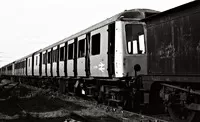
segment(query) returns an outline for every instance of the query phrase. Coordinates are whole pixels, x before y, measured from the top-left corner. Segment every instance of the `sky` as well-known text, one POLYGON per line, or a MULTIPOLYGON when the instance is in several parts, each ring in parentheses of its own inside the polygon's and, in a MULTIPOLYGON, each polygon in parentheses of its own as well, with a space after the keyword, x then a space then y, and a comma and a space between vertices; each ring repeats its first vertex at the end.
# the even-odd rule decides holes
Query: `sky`
POLYGON ((128 0, 67 0, 0 0, 0 67, 32 53, 49 45, 61 40, 86 28, 110 17, 125 10, 133 9, 138 8, 144 8, 153 9, 161 12, 192 1, 193 0, 128 0))

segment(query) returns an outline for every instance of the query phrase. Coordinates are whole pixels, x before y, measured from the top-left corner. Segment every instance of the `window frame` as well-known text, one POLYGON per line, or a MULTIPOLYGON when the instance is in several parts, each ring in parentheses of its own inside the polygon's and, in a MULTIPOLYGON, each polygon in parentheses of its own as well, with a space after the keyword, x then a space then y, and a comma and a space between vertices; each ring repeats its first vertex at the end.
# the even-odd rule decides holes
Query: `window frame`
POLYGON ((36 54, 36 65, 37 67, 38 60, 38 56, 36 54))
POLYGON ((86 48, 86 39, 84 38, 79 40, 78 41, 78 58, 81 58, 85 56, 86 48), (79 45, 82 44, 79 42, 83 42, 84 41, 83 45, 85 46, 79 45), (79 50, 82 49, 84 50, 79 50), (81 48, 79 47, 81 46, 81 48), (82 51, 83 51, 83 52, 82 53, 82 51))
POLYGON ((59 48, 59 61, 64 61, 65 59, 65 46, 63 46, 59 48), (61 54, 62 52, 62 56, 61 54))
POLYGON ((147 52, 146 48, 146 44, 145 31, 144 24, 140 23, 130 23, 126 22, 124 27, 125 27, 124 31, 125 31, 126 48, 127 54, 132 55, 143 55, 147 53, 146 50, 147 52), (135 39, 131 40, 131 41, 127 39, 127 34, 126 30, 127 32, 126 26, 127 26, 130 25, 140 25, 142 28, 142 32, 139 33, 139 30, 137 34, 137 39, 135 39), (143 34, 143 43, 145 43, 141 45, 143 45, 143 50, 141 50, 140 38, 138 37, 142 36, 143 34), (137 42, 137 53, 134 53, 134 46, 133 42, 137 41, 135 42, 137 42), (130 50, 129 47, 129 42, 130 42, 132 46, 131 47, 131 51, 128 50, 130 50))
POLYGON ((91 53, 89 53, 93 56, 102 54, 101 53, 101 33, 97 33, 91 36, 91 53), (95 39, 94 41, 94 38, 95 36, 99 36, 99 39, 98 40, 100 42, 97 44, 97 40, 95 39), (93 50, 96 49, 97 50, 97 46, 96 45, 98 45, 99 44, 99 45, 98 48, 99 47, 98 49, 99 50, 94 53, 93 50), (95 41, 96 41, 96 43, 92 43, 95 41), (93 46, 93 44, 94 44, 94 45, 93 46))
POLYGON ((51 57, 52 59, 51 55, 52 57, 51 51, 48 51, 47 54, 47 64, 50 64, 51 62, 51 57))
POLYGON ((67 53, 68 53, 67 58, 68 60, 73 60, 74 59, 74 48, 75 46, 74 46, 74 42, 68 44, 68 50, 67 53), (69 48, 72 47, 72 49, 69 48), (71 53, 71 52, 73 52, 71 53), (72 51, 71 51, 72 50, 72 51), (70 57, 70 58, 69 58, 70 57))

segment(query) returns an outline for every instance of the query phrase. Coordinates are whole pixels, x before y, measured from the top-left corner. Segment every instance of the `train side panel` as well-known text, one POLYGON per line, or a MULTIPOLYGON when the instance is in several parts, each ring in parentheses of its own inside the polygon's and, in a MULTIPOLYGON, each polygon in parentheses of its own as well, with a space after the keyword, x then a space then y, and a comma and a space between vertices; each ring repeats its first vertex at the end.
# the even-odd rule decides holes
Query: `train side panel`
POLYGON ((52 52, 50 48, 47 52, 47 76, 51 76, 51 62, 52 62, 51 58, 51 54, 52 52))
POLYGON ((68 52, 67 65, 67 72, 68 76, 74 76, 74 40, 70 40, 69 42, 68 40, 68 49, 67 54, 68 52))
POLYGON ((90 64, 91 76, 94 77, 108 77, 108 59, 108 53, 107 55, 108 49, 108 26, 104 26, 104 27, 98 29, 91 32, 90 53, 90 64))
POLYGON ((78 76, 86 76, 86 74, 85 70, 86 72, 85 67, 85 61, 86 47, 86 35, 85 34, 79 37, 78 38, 78 47, 77 45, 78 49, 78 53, 77 64, 77 68, 78 76))
POLYGON ((58 47, 60 47, 59 52, 59 60, 58 58, 59 62, 59 76, 62 76, 60 77, 65 76, 64 67, 64 61, 66 60, 65 57, 66 59, 65 55, 65 51, 66 47, 65 49, 65 44, 62 44, 58 47))
POLYGON ((58 48, 57 46, 53 48, 52 53, 52 74, 53 76, 57 76, 57 57, 58 53, 57 55, 58 51, 57 52, 58 48))
POLYGON ((47 59, 47 55, 46 51, 43 51, 42 54, 42 66, 41 64, 42 68, 42 76, 46 76, 46 67, 47 59))
POLYGON ((39 69, 40 63, 39 65, 40 61, 39 63, 40 59, 40 54, 38 53, 36 54, 34 54, 34 76, 39 76, 39 69))
POLYGON ((27 74, 28 76, 32 76, 32 56, 28 57, 28 61, 27 64, 28 62, 27 67, 27 74))
POLYGON ((199 74, 200 72, 200 33, 199 35, 200 30, 200 26, 199 22, 200 18, 200 5, 196 5, 196 6, 183 10, 177 12, 169 13, 159 16, 156 18, 151 20, 147 20, 147 26, 148 50, 149 58, 148 56, 149 71, 148 69, 149 74, 199 74))

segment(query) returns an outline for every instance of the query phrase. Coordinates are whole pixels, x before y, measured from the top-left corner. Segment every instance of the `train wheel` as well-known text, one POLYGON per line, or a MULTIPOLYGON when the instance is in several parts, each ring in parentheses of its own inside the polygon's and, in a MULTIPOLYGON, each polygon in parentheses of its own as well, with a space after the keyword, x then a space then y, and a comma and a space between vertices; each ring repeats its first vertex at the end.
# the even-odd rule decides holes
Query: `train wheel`
POLYGON ((183 106, 173 105, 173 104, 168 107, 168 111, 171 117, 174 122, 198 122, 200 118, 199 117, 199 112, 193 111, 186 108, 183 108, 183 106))

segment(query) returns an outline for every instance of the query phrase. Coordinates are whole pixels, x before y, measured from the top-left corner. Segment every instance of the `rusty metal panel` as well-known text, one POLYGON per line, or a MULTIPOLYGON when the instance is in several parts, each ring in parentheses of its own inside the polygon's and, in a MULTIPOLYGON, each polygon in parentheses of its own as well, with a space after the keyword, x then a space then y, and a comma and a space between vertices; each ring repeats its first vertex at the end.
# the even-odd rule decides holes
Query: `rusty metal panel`
POLYGON ((148 73, 151 74, 200 74, 200 18, 200 7, 196 8, 196 6, 194 10, 193 8, 179 12, 170 13, 170 15, 168 15, 161 17, 155 19, 155 22, 152 18, 149 22, 147 21, 147 35, 148 57, 148 73))
POLYGON ((148 29, 148 33, 149 32, 147 36, 148 48, 148 57, 149 63, 148 61, 149 67, 149 72, 158 73, 168 73, 172 72, 172 60, 171 51, 170 53, 172 46, 172 35, 170 25, 169 23, 163 23, 159 25, 152 28, 148 29))

